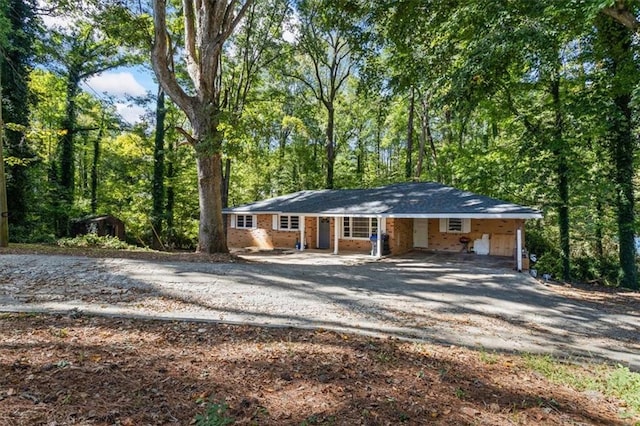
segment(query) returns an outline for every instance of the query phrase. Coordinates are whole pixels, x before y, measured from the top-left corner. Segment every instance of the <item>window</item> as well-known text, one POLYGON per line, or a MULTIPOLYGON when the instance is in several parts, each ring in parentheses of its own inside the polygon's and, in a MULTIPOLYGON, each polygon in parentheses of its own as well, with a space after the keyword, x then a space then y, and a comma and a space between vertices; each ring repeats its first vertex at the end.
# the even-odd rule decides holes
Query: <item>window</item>
POLYGON ((345 217, 343 220, 343 238, 359 238, 368 239, 373 233, 377 233, 378 226, 377 225, 377 218, 357 218, 345 217))
POLYGON ((239 229, 249 229, 254 228, 255 224, 254 217, 253 215, 236 215, 236 220, 235 227, 239 229))
POLYGON ((444 218, 440 220, 440 233, 470 233, 470 219, 456 218, 444 218))
POLYGON ((279 229, 284 230, 300 230, 300 216, 293 216, 281 215, 279 218, 279 229))
POLYGON ((462 219, 458 218, 449 218, 448 223, 447 232, 462 232, 462 219))

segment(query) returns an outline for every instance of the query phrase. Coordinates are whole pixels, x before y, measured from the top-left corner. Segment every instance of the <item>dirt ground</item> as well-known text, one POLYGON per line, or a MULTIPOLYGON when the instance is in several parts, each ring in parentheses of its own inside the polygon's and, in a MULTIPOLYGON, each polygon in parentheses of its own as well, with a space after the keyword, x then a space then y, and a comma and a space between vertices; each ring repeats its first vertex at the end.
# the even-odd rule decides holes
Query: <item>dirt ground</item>
POLYGON ((623 404, 596 393, 582 392, 553 384, 524 366, 520 358, 508 355, 477 352, 462 348, 410 343, 387 339, 383 340, 318 330, 312 331, 176 322, 165 322, 66 315, 3 314, 0 321, 0 425, 141 425, 190 424, 196 414, 204 412, 206 401, 225 402, 229 407, 226 415, 240 425, 307 425, 484 424, 488 425, 633 424, 633 419, 621 420, 618 414, 623 404))
MULTIPOLYGON (((196 322, 160 321, 92 316, 73 311, 58 315, 0 313, 0 425, 193 425, 195 416, 205 412, 209 402, 227 404, 225 415, 239 425, 425 425, 639 425, 640 418, 623 418, 624 403, 596 392, 585 392, 552 383, 526 366, 522 356, 466 349, 458 346, 417 343, 328 331, 257 327, 196 322)), ((570 288, 558 284, 553 290, 565 296, 614 306, 617 301, 615 292, 595 292, 587 288, 570 288)), ((241 262, 239 258, 135 253, 123 256, 148 259, 216 262, 241 262)), ((84 251, 83 255, 108 256, 112 254, 84 251)), ((79 254, 71 249, 64 254, 79 254)))

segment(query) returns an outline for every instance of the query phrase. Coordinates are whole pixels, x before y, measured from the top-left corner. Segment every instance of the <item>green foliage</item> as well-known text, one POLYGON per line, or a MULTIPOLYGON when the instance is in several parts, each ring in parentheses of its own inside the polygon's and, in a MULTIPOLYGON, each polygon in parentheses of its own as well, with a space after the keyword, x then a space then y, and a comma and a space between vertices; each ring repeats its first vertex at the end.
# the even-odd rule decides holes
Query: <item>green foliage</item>
POLYGON ((109 236, 99 236, 94 233, 89 233, 84 235, 80 235, 72 238, 62 238, 57 240, 57 244, 62 247, 89 248, 113 249, 116 250, 139 250, 139 248, 131 245, 115 237, 109 236))
POLYGON ((548 355, 530 355, 524 357, 525 364, 530 368, 542 374, 553 382, 568 386, 580 392, 587 391, 597 391, 606 396, 612 396, 620 399, 626 403, 629 416, 635 416, 640 414, 640 373, 630 371, 628 367, 618 365, 614 367, 603 364, 597 364, 582 366, 565 362, 548 355))
POLYGON ((7 16, 8 12, 8 0, 0 0, 0 52, 3 52, 6 45, 8 45, 8 36, 11 31, 11 25, 10 21, 7 16))
POLYGON ((206 404, 206 408, 204 414, 197 414, 194 418, 194 424, 197 426, 226 426, 234 423, 234 419, 226 415, 229 406, 223 402, 210 401, 206 404))
POLYGON ((39 222, 33 221, 27 225, 10 225, 10 241, 13 243, 55 243, 56 238, 52 230, 45 221, 39 222))

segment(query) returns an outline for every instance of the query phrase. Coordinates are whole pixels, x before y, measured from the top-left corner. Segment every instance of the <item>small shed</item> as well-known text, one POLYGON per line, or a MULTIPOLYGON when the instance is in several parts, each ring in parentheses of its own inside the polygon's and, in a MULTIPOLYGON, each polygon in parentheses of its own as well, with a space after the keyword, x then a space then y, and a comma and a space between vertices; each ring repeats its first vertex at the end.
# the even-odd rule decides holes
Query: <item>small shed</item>
POLYGON ((117 218, 111 215, 104 215, 104 216, 76 219, 72 221, 71 228, 71 232, 72 236, 84 235, 86 234, 93 233, 99 236, 110 236, 115 237, 121 240, 125 240, 125 231, 124 222, 117 218))

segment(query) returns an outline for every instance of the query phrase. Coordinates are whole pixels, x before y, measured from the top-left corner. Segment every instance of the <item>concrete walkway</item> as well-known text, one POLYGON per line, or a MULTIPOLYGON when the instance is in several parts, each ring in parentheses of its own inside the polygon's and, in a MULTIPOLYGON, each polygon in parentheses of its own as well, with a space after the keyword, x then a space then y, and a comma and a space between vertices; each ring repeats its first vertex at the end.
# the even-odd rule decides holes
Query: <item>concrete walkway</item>
POLYGON ((421 253, 376 261, 365 255, 334 256, 329 254, 307 252, 278 255, 270 254, 247 255, 248 263, 211 264, 207 263, 169 263, 123 259, 98 259, 78 257, 28 255, 0 255, 0 311, 64 311, 78 309, 88 313, 175 319, 187 319, 263 325, 325 328, 384 336, 390 335, 449 345, 460 345, 502 351, 548 352, 560 355, 605 358, 640 370, 640 307, 634 294, 622 306, 562 296, 527 275, 513 271, 505 260, 471 255, 449 256, 421 253))

